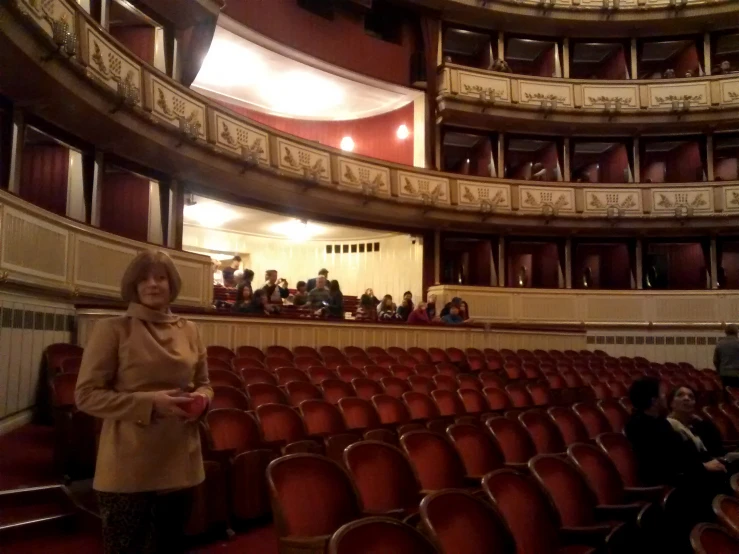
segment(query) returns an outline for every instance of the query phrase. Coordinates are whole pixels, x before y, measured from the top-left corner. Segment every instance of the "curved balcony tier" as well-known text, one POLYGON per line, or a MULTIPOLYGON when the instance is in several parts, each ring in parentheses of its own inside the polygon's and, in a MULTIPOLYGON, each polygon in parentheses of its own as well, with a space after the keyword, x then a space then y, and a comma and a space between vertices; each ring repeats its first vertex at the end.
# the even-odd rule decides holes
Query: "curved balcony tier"
POLYGON ((31 113, 102 149, 172 176, 196 191, 199 186, 240 202, 334 222, 402 229, 452 228, 456 230, 490 231, 495 226, 515 232, 560 233, 602 233, 606 224, 610 234, 629 234, 636 230, 663 229, 679 234, 707 228, 714 232, 735 230, 739 217, 739 181, 663 184, 604 185, 474 178, 385 163, 316 144, 258 125, 187 89, 132 56, 87 16, 73 1, 53 0, 46 14, 19 0, 12 9, 0 7, 0 88, 31 113), (79 39, 70 48, 57 32, 63 20, 79 39))

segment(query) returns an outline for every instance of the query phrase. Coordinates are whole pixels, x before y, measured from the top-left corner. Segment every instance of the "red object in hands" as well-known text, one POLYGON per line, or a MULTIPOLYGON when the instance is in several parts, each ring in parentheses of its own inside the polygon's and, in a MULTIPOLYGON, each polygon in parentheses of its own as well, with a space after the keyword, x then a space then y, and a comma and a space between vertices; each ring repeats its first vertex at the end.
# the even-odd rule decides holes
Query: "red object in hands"
POLYGON ((208 403, 208 399, 204 396, 199 394, 193 397, 189 403, 184 403, 180 406, 187 414, 193 418, 197 418, 201 416, 207 407, 208 403))

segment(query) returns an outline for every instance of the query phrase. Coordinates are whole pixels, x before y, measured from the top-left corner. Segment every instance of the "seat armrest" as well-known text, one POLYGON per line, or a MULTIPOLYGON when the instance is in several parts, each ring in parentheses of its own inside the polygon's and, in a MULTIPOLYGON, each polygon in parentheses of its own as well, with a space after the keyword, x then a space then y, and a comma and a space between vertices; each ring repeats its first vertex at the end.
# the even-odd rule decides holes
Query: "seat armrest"
POLYGON ((668 490, 668 488, 664 486, 652 486, 648 487, 625 487, 624 490, 627 500, 632 502, 637 501, 643 501, 659 503, 663 501, 668 490))

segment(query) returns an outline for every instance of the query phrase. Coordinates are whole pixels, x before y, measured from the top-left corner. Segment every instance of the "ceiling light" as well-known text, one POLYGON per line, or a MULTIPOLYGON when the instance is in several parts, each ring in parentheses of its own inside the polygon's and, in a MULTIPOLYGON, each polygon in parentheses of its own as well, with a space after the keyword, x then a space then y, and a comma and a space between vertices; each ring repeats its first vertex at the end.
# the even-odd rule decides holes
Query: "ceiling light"
POLYGON ((203 62, 197 77, 199 85, 227 87, 242 86, 247 87, 256 86, 267 77, 268 69, 264 59, 255 51, 239 44, 239 39, 230 33, 221 36, 216 34, 203 62), (238 59, 238 65, 233 61, 238 59))
POLYGON ((202 202, 184 206, 184 218, 201 226, 211 228, 217 228, 239 217, 236 212, 216 203, 202 202))
POLYGON ((329 111, 341 105, 344 100, 344 90, 335 82, 306 70, 295 70, 279 74, 273 73, 261 86, 259 92, 264 100, 270 105, 272 110, 279 112, 292 114, 298 116, 311 116, 318 112, 329 111))
POLYGON ((320 235, 325 233, 325 228, 319 225, 314 224, 307 221, 294 219, 272 225, 270 228, 271 231, 277 234, 283 235, 295 242, 302 242, 310 239, 315 236, 320 235))
POLYGON ((398 127, 397 132, 397 138, 401 140, 404 140, 408 138, 410 134, 408 127, 404 124, 403 124, 398 127))
POLYGON ((342 138, 340 145, 341 150, 351 152, 353 151, 355 147, 355 143, 351 137, 350 136, 346 136, 342 138))

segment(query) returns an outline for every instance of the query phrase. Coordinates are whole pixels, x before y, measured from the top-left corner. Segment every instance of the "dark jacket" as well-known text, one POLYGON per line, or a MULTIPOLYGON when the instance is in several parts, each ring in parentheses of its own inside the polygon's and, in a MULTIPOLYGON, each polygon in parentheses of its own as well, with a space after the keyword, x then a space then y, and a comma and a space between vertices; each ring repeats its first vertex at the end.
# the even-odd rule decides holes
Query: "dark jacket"
POLYGON ((279 297, 282 299, 289 297, 289 291, 287 288, 283 288, 276 284, 272 285, 268 283, 263 286, 263 290, 266 292, 268 301, 272 302, 274 301, 272 298, 275 293, 276 288, 279 292, 279 297))
MULTIPOLYGON (((469 312, 467 303, 463 300, 459 308, 459 314, 462 319, 465 320, 469 319, 469 312)), ((449 314, 452 305, 451 301, 445 305, 440 314, 441 319, 442 318, 449 314)))
MULTIPOLYGON (((306 290, 309 292, 315 288, 316 288, 317 284, 317 278, 315 277, 308 279, 308 280, 306 284, 307 286, 306 290)), ((328 279, 327 281, 327 287, 328 285, 328 279)))
POLYGON ((723 440, 719 430, 711 421, 704 419, 696 418, 687 426, 694 435, 700 438, 707 450, 703 456, 703 462, 708 461, 714 458, 719 458, 726 455, 726 450, 723 445, 723 440))
POLYGON ((739 338, 735 336, 727 336, 719 341, 715 348, 713 361, 716 369, 721 377, 739 377, 739 338))
POLYGON ((413 302, 409 300, 405 305, 401 304, 397 309, 397 314, 400 319, 407 321, 409 316, 414 310, 414 306, 413 302))
POLYGON ((637 460, 640 485, 647 486, 674 483, 686 474, 702 474, 706 473, 701 456, 694 444, 690 441, 684 441, 682 437, 671 425, 665 417, 653 417, 643 413, 635 412, 625 426, 625 433, 632 445, 637 460))
POLYGON ((328 314, 333 317, 344 317, 344 311, 343 294, 339 291, 337 292, 331 293, 328 302, 328 314))

